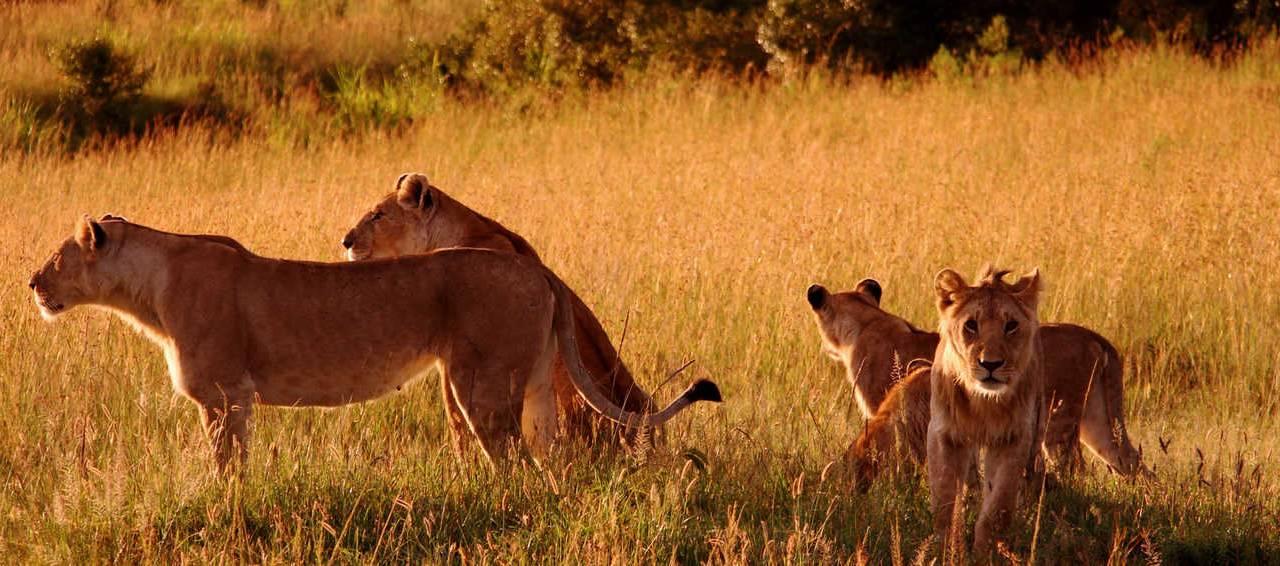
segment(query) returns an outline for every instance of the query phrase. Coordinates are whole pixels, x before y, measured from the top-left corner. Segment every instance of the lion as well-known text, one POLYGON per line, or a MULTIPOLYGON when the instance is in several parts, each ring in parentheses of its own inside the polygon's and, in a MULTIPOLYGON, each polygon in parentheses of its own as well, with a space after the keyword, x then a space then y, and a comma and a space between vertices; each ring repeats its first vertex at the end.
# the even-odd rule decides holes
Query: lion
POLYGON ((1009 284, 1002 279, 1009 272, 986 269, 979 276, 977 285, 971 286, 954 270, 945 269, 935 278, 940 340, 930 372, 930 418, 926 435, 926 459, 935 533, 946 557, 950 541, 952 521, 963 504, 963 486, 980 452, 984 473, 982 505, 975 526, 974 549, 978 556, 987 555, 1008 525, 1024 479, 1039 468, 1036 457, 1043 423, 1044 361, 1037 309, 1042 280, 1037 269, 1009 284))
MULTIPOLYGON (((472 247, 511 252, 541 262, 539 255, 525 239, 497 222, 473 210, 431 184, 426 176, 419 173, 406 173, 399 177, 392 192, 381 199, 346 234, 341 242, 350 261, 425 253, 449 247, 472 247)), ((589 307, 570 289, 576 329, 584 364, 613 403, 633 412, 649 412, 655 406, 649 395, 635 383, 632 375, 620 358, 604 328, 589 307)), ((563 360, 556 358, 553 367, 553 383, 566 432, 585 438, 593 437, 594 427, 590 414, 575 391, 563 360)), ((452 407, 449 390, 444 388, 445 406, 452 407)), ((461 425, 461 419, 456 415, 450 421, 461 425)))
POLYGON ((908 367, 907 375, 890 389, 877 411, 866 423, 846 454, 853 471, 855 487, 860 492, 866 492, 885 465, 894 465, 908 469, 916 469, 926 461, 925 442, 929 420, 931 362, 916 360, 908 367))
MULTIPOLYGON (((859 472, 859 487, 864 489, 877 472, 880 458, 874 458, 874 451, 886 454, 923 455, 924 446, 923 425, 928 419, 928 387, 913 383, 910 376, 897 384, 894 379, 910 372, 901 369, 916 359, 931 361, 939 340, 937 333, 923 331, 881 308, 882 286, 873 279, 863 279, 852 292, 830 293, 820 285, 812 285, 806 293, 822 338, 823 351, 845 366, 858 405, 868 421, 849 454, 859 472), (909 441, 909 448, 903 452, 884 442, 898 439, 909 441), (891 436, 877 428, 910 424, 891 436), (889 403, 895 393, 909 400, 905 403, 889 403)), ((1126 477, 1149 473, 1141 462, 1141 454, 1128 438, 1124 416, 1123 362, 1111 343, 1092 330, 1072 324, 1044 323, 1039 329, 1045 346, 1046 398, 1049 423, 1044 440, 1044 450, 1049 461, 1059 473, 1075 473, 1082 463, 1081 443, 1114 471, 1126 477)))
POLYGON ((371 400, 389 394, 434 367, 439 368, 463 419, 491 465, 504 459, 521 439, 537 462, 550 455, 558 426, 549 368, 559 350, 573 384, 589 408, 624 426, 659 426, 694 402, 720 399, 715 383, 700 379, 661 412, 646 414, 627 411, 610 401, 580 362, 574 330, 571 296, 564 283, 537 261, 517 255, 477 249, 452 249, 403 259, 331 264, 263 258, 226 237, 168 233, 115 218, 100 222, 86 217, 28 282, 38 309, 50 321, 78 305, 101 307, 130 323, 163 349, 174 389, 198 404, 219 471, 241 466, 248 456, 249 422, 254 406, 335 406, 371 400))

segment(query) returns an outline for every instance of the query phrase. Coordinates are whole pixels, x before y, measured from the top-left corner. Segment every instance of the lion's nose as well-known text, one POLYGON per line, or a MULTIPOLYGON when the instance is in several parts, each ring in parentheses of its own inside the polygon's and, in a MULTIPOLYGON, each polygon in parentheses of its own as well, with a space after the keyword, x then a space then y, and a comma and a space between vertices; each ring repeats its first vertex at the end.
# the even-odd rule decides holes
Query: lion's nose
POLYGON ((37 275, 33 274, 30 278, 28 284, 29 288, 34 290, 37 286, 37 282, 36 279, 37 275))
POLYGON ((983 360, 978 363, 990 373, 994 373, 997 369, 1003 366, 1004 364, 1003 360, 983 360))
POLYGON ((341 242, 344 249, 350 249, 354 244, 354 239, 352 234, 348 232, 344 237, 341 242))

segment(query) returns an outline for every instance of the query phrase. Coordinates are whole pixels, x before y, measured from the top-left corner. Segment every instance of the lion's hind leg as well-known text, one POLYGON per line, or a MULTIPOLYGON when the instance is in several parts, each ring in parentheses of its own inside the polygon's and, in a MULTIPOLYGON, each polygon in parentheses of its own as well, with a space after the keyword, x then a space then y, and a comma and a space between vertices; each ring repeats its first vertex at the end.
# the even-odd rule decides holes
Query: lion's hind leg
POLYGON ((487 459, 494 465, 506 460, 519 438, 523 408, 524 388, 532 363, 512 364, 498 356, 477 356, 464 357, 447 362, 446 375, 455 400, 468 428, 478 441, 487 459))
POLYGON ((1127 477, 1151 474, 1141 461, 1141 456, 1130 440, 1124 420, 1122 366, 1118 360, 1111 360, 1099 374, 1100 378, 1086 400, 1080 424, 1080 436, 1083 443, 1112 469, 1127 477))
POLYGON ((1086 408, 1086 412, 1081 424, 1081 439, 1085 445, 1105 462, 1108 466, 1126 477, 1149 473, 1141 462, 1140 454, 1130 441, 1122 419, 1112 419, 1098 406, 1103 404, 1100 400, 1096 403, 1091 399, 1086 408))
POLYGON ((530 453, 539 464, 545 464, 551 454, 558 429, 558 420, 556 396, 553 384, 552 362, 556 358, 557 344, 554 337, 549 337, 543 353, 533 367, 525 387, 521 420, 521 433, 530 453))

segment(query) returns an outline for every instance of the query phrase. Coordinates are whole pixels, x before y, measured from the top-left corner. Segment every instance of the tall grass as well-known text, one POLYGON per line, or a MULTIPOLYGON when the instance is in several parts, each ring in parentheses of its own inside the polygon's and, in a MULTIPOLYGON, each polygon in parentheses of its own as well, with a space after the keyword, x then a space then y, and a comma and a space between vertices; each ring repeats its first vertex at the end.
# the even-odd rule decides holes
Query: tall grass
POLYGON ((98 141, 67 127, 63 98, 75 85, 64 76, 55 54, 76 43, 99 39, 135 60, 149 78, 128 118, 146 127, 171 129, 177 122, 205 121, 218 123, 223 134, 250 134, 292 144, 363 129, 395 119, 394 127, 429 110, 409 96, 409 89, 428 96, 441 85, 420 84, 433 70, 414 68, 400 81, 396 75, 408 64, 429 60, 432 53, 426 46, 439 42, 479 7, 479 2, 434 0, 350 2, 346 0, 302 2, 93 0, 67 3, 18 3, 0 7, 0 59, 5 67, 0 76, 0 150, 58 151, 98 141), (369 89, 380 90, 383 99, 370 102, 369 89))
POLYGON ((1269 44, 1223 67, 1165 49, 1115 52, 1083 67, 1047 66, 1009 76, 958 83, 911 79, 838 81, 816 75, 769 86, 651 76, 616 91, 578 96, 528 113, 491 105, 442 104, 400 131, 281 145, 260 139, 225 140, 201 126, 75 155, 9 153, 0 158, 0 234, 7 250, 0 260, 0 441, 0 557, 40 562, 371 562, 384 560, 506 562, 894 562, 914 560, 930 532, 926 490, 918 477, 882 481, 866 495, 854 494, 836 461, 861 426, 841 370, 822 357, 802 293, 812 281, 843 289, 870 275, 883 282, 887 309, 932 327, 931 277, 945 265, 970 272, 986 261, 1021 269, 1039 265, 1049 285, 1041 318, 1085 324, 1111 338, 1126 358, 1129 426, 1160 479, 1154 485, 1130 485, 1098 468, 1047 493, 1039 510, 1033 493, 1014 522, 1011 554, 1027 560, 1037 516, 1041 522, 1034 555, 1047 562, 1273 562, 1280 554, 1280 443, 1280 332, 1272 320, 1280 313, 1280 226, 1280 48, 1269 44), (408 169, 426 172, 438 186, 526 236, 597 312, 616 339, 628 320, 623 354, 645 387, 654 388, 686 359, 697 360, 684 377, 714 377, 725 392, 723 406, 694 408, 670 427, 668 445, 648 454, 563 455, 545 474, 523 464, 496 473, 456 463, 448 451, 436 382, 429 380, 386 400, 332 410, 260 409, 249 470, 243 483, 223 484, 214 477, 192 405, 172 394, 159 351, 103 312, 72 312, 54 326, 41 322, 22 284, 83 213, 113 212, 161 229, 230 234, 262 255, 338 261, 339 239, 354 219, 408 169))

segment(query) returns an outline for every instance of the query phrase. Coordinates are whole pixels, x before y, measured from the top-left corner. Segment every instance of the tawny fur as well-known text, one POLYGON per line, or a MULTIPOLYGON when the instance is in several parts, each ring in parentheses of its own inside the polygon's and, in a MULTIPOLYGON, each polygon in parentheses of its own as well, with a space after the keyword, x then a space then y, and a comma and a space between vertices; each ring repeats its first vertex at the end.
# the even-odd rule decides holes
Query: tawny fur
POLYGON ((223 470, 247 457, 250 415, 255 404, 286 406, 333 406, 373 399, 390 393, 433 367, 439 368, 461 418, 490 461, 504 458, 514 442, 522 438, 535 458, 546 457, 555 439, 557 418, 550 379, 550 361, 562 350, 574 385, 589 406, 623 425, 658 426, 696 400, 719 400, 714 384, 701 381, 660 413, 643 415, 627 412, 609 401, 579 361, 568 290, 556 276, 533 259, 488 250, 454 249, 403 259, 331 264, 262 258, 226 237, 176 235, 113 219, 99 223, 86 218, 29 282, 37 305, 48 319, 79 305, 103 307, 133 324, 164 350, 174 388, 198 404, 219 466, 223 470))
POLYGON ((963 503, 963 486, 979 453, 982 457, 984 474, 982 504, 975 527, 974 550, 979 558, 990 553, 1012 517, 1022 483, 1035 466, 1041 431, 1044 383, 1042 351, 1037 313, 1040 279, 1036 271, 1009 285, 1002 280, 1003 272, 984 272, 974 287, 952 270, 943 270, 937 278, 940 342, 935 354, 930 379, 930 418, 926 439, 926 456, 935 534, 946 557, 948 548, 954 545, 952 523, 963 503))
POLYGON ((915 469, 926 460, 925 441, 929 419, 929 396, 931 364, 922 364, 913 369, 906 377, 892 387, 877 411, 866 423, 862 431, 852 444, 847 456, 855 474, 855 487, 860 491, 865 491, 884 468, 890 466, 915 469))
MULTIPOLYGON (((1041 324, 1040 335, 1045 347, 1045 396, 1049 418, 1043 444, 1047 456, 1058 473, 1075 473, 1081 464, 1079 445, 1083 443, 1111 469, 1126 476, 1148 473, 1128 436, 1124 416, 1123 362, 1115 348, 1101 335, 1075 324, 1041 324)), ((879 283, 866 279, 853 291, 830 294, 818 285, 811 290, 820 306, 814 308, 814 317, 823 340, 823 349, 845 366, 856 398, 866 403, 868 423, 855 443, 888 455, 901 453, 891 447, 877 444, 877 439, 896 438, 877 430, 877 426, 906 422, 928 422, 928 389, 894 382, 894 364, 903 367, 911 360, 932 360, 939 338, 937 333, 922 331, 879 307, 879 283), (903 405, 880 402, 892 398, 898 388, 909 387, 897 395, 923 395, 903 405), (894 413, 905 408, 923 408, 924 413, 901 416, 894 413)), ((923 426, 915 427, 921 434, 897 435, 911 442, 909 453, 923 453, 923 426)), ((879 466, 863 466, 851 455, 864 480, 873 478, 879 466)))
MULTIPOLYGON (((386 258, 425 253, 449 247, 469 247, 510 252, 541 262, 539 255, 525 239, 497 222, 471 209, 431 184, 424 174, 405 174, 400 177, 393 192, 380 199, 370 211, 364 214, 343 240, 350 259, 386 258)), ((583 362, 612 402, 632 412, 648 412, 656 408, 652 399, 634 380, 598 319, 578 296, 570 290, 578 342, 581 348, 583 362)), ((563 359, 557 355, 553 367, 553 384, 565 431, 580 438, 593 438, 600 422, 585 405, 574 389, 563 359)))

